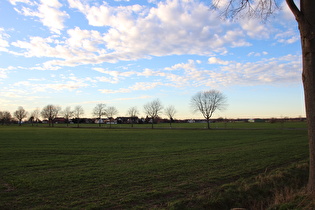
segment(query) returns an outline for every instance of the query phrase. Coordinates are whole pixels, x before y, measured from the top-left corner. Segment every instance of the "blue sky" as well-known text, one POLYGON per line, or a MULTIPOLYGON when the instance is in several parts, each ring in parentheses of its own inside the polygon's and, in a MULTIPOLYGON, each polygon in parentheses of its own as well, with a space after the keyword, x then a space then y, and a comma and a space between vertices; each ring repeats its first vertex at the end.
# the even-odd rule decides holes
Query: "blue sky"
POLYGON ((239 118, 270 117, 294 117, 305 116, 303 92, 301 77, 301 51, 299 33, 296 22, 284 2, 280 4, 281 10, 277 11, 271 19, 264 23, 255 19, 240 19, 236 21, 223 20, 218 16, 217 12, 209 9, 210 1, 192 0, 168 0, 164 1, 150 0, 129 1, 118 0, 106 1, 84 0, 2 0, 0 6, 0 111, 13 111, 22 105, 29 113, 37 108, 41 109, 48 104, 54 104, 62 107, 82 105, 86 117, 91 117, 92 109, 99 103, 116 107, 120 116, 125 116, 128 108, 136 106, 140 112, 140 116, 144 116, 143 105, 158 98, 165 107, 173 105, 177 111, 175 118, 203 118, 200 114, 191 112, 190 101, 192 96, 200 91, 215 89, 221 91, 228 99, 227 110, 215 112, 214 117, 239 118))

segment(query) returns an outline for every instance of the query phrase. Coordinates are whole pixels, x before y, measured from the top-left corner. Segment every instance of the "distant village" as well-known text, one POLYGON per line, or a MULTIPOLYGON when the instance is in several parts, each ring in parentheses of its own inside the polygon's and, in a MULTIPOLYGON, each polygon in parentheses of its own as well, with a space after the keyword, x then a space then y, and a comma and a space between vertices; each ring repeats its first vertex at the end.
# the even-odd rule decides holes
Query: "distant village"
MULTIPOLYGON (((207 123, 208 125, 207 119, 209 120, 209 123, 261 123, 265 122, 270 123, 297 122, 306 121, 306 117, 301 117, 291 118, 287 117, 275 118, 235 118, 237 119, 218 117, 220 118, 187 119, 177 119, 173 117, 176 111, 173 107, 169 107, 166 112, 169 118, 162 118, 157 114, 146 115, 146 117, 138 117, 137 109, 133 106, 129 111, 129 116, 112 117, 118 112, 114 107, 110 107, 106 110, 104 110, 105 104, 100 104, 95 108, 94 113, 95 117, 87 118, 80 117, 84 112, 81 106, 77 106, 73 112, 68 106, 61 114, 59 112, 62 108, 52 105, 47 105, 40 113, 39 109, 34 110, 30 115, 21 106, 13 113, 13 117, 9 111, 0 111, 0 125, 19 124, 49 124, 50 127, 54 124, 104 124, 145 124, 174 123, 207 123), (102 115, 107 115, 106 117, 102 117, 102 115), (42 118, 39 118, 41 114, 42 118)), ((156 113, 161 107, 158 109, 156 108, 156 113)))
MULTIPOLYGON (((53 124, 78 124, 76 123, 85 124, 152 124, 152 119, 148 117, 144 118, 132 117, 134 118, 128 117, 106 118, 102 119, 94 118, 80 118, 78 119, 74 118, 67 121, 67 119, 63 117, 58 117, 53 120, 53 124)), ((261 123, 268 122, 266 123, 297 122, 306 121, 306 117, 290 118, 242 118, 232 119, 218 118, 209 120, 212 123, 242 123, 261 123)), ((205 119, 171 119, 171 123, 207 123, 205 119)), ((154 123, 170 123, 170 120, 165 118, 158 118, 154 120, 154 123)), ((47 120, 38 120, 36 123, 48 124, 50 122, 47 120)), ((31 119, 22 122, 25 123, 30 123, 28 124, 35 123, 31 119)), ((18 123, 18 120, 12 120, 12 123, 18 123)))

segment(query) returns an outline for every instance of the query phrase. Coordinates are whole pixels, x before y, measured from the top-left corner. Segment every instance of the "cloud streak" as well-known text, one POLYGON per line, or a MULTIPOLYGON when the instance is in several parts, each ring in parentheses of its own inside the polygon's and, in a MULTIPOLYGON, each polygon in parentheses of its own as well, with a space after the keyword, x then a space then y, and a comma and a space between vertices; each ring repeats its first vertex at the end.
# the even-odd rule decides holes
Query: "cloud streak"
POLYGON ((116 89, 99 89, 100 92, 109 94, 122 93, 128 93, 141 90, 150 90, 154 88, 159 88, 164 86, 171 87, 187 87, 185 88, 203 86, 211 88, 226 86, 233 86, 238 85, 243 86, 266 85, 286 85, 299 83, 301 75, 301 58, 302 57, 290 54, 276 59, 274 58, 260 60, 256 62, 241 63, 234 61, 223 61, 214 57, 209 58, 209 65, 220 64, 216 68, 202 69, 198 67, 199 63, 192 60, 190 60, 186 63, 182 63, 176 64, 170 67, 166 67, 161 71, 156 71, 148 69, 138 72, 134 71, 119 73, 119 74, 115 71, 100 71, 103 73, 113 76, 113 78, 103 82, 117 81, 115 82, 118 83, 130 76, 135 75, 140 78, 146 76, 155 77, 156 81, 150 83, 146 82, 139 82, 129 87, 116 89), (117 77, 117 75, 121 75, 121 77, 117 77))

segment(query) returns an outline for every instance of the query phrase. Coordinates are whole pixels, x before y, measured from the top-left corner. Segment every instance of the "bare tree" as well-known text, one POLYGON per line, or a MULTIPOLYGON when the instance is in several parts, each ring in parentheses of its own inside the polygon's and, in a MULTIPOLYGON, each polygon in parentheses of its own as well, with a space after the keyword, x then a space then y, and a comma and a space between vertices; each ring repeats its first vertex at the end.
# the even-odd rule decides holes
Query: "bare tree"
POLYGON ((77 122, 77 127, 79 127, 80 121, 81 116, 84 114, 84 108, 83 110, 82 106, 79 105, 75 107, 73 112, 73 116, 76 118, 77 122))
POLYGON ((112 121, 114 116, 118 114, 118 111, 115 107, 111 106, 112 107, 108 107, 105 112, 105 114, 109 120, 110 122, 109 121, 110 125, 110 129, 111 127, 112 121))
POLYGON ((159 115, 161 112, 163 108, 162 104, 161 103, 157 98, 156 100, 155 100, 144 105, 144 108, 145 114, 151 117, 152 128, 153 130, 153 125, 155 120, 159 115))
POLYGON ((103 116, 107 113, 105 113, 106 109, 106 105, 101 103, 99 104, 98 104, 94 107, 93 111, 93 115, 97 117, 98 118, 99 126, 100 127, 101 127, 102 117, 103 116))
POLYGON ((4 112, 0 111, 0 121, 3 126, 4 124, 4 112))
POLYGON ((42 117, 48 119, 49 125, 49 126, 53 126, 54 124, 54 120, 58 115, 58 114, 61 109, 61 107, 55 105, 51 105, 51 104, 46 106, 42 109, 41 113, 42 117))
POLYGON ((0 112, 0 120, 3 126, 4 124, 8 125, 10 124, 12 117, 11 118, 11 113, 7 111, 4 111, 0 112))
POLYGON ((28 114, 26 110, 21 106, 17 107, 19 108, 14 112, 14 118, 15 116, 18 120, 19 126, 21 126, 22 122, 23 119, 26 118, 27 114, 28 114))
POLYGON ((206 119, 207 123, 207 128, 210 129, 210 119, 213 114, 216 110, 224 110, 226 107, 226 97, 219 91, 215 90, 211 90, 209 91, 199 92, 191 98, 191 106, 193 110, 193 112, 201 112, 204 118, 206 119))
MULTIPOLYGON (((314 0, 299 0, 300 4, 298 8, 294 0, 286 0, 287 4, 295 17, 299 27, 301 40, 302 52, 302 65, 303 67, 302 78, 304 90, 304 94, 306 111, 306 115, 308 127, 309 151, 310 160, 309 164, 310 168, 309 169, 308 192, 315 196, 315 104, 315 32, 315 5, 314 0)), ((276 0, 259 0, 255 1, 241 0, 212 0, 214 7, 219 9, 227 17, 234 17, 241 12, 246 11, 252 13, 261 14, 262 19, 266 18, 272 14, 275 8, 277 8, 276 0), (257 8, 254 10, 251 8, 257 8)))
POLYGON ((173 118, 176 113, 176 108, 175 110, 174 106, 170 105, 172 106, 170 106, 166 108, 165 109, 164 111, 166 115, 167 115, 170 120, 170 127, 172 127, 172 124, 173 118))
POLYGON ((138 114, 139 116, 139 112, 137 108, 138 107, 130 107, 128 110, 127 114, 130 118, 131 123, 131 127, 133 127, 134 122, 137 116, 138 114))
POLYGON ((39 120, 40 112, 39 108, 36 108, 31 114, 31 116, 33 117, 33 121, 36 123, 37 127, 38 125, 39 120))
POLYGON ((4 112, 0 111, 0 120, 1 124, 5 124, 3 122, 3 113, 4 112))
POLYGON ((73 117, 74 113, 74 111, 72 111, 70 106, 67 106, 62 112, 63 115, 66 121, 67 127, 69 126, 70 119, 73 117))

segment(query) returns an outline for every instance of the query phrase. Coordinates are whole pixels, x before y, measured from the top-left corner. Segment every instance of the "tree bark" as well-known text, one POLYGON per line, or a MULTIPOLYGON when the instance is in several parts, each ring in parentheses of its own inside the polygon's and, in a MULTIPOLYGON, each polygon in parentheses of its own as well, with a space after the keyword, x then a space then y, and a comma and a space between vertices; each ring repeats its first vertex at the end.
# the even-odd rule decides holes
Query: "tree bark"
POLYGON ((310 157, 309 170, 308 191, 315 195, 315 44, 314 33, 315 19, 314 17, 315 5, 313 0, 309 0, 305 1, 301 0, 301 9, 302 17, 298 22, 301 35, 302 54, 303 66, 303 72, 302 74, 305 100, 306 114, 308 125, 309 153, 310 157))
POLYGON ((210 117, 208 118, 209 117, 206 118, 207 124, 207 129, 210 129, 210 117))
POLYGON ((287 3, 295 17, 298 23, 301 38, 302 54, 302 58, 303 68, 302 77, 304 90, 305 102, 306 114, 308 130, 309 148, 309 178, 307 187, 309 192, 315 195, 315 38, 315 29, 314 31, 315 23, 315 18, 314 14, 315 10, 315 0, 300 0, 300 9, 297 8, 293 0, 286 0, 287 3))
POLYGON ((302 74, 304 90, 305 102, 306 112, 306 116, 308 124, 309 151, 310 155, 310 163, 308 188, 309 192, 315 193, 315 53, 313 49, 315 49, 315 40, 313 39, 302 38, 302 42, 303 64, 303 72, 302 74))

